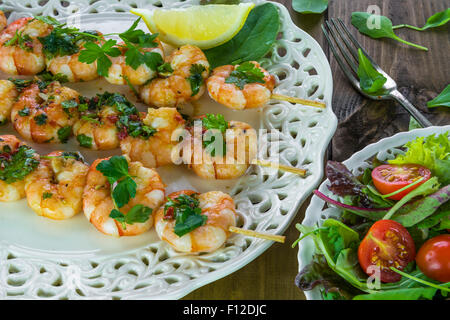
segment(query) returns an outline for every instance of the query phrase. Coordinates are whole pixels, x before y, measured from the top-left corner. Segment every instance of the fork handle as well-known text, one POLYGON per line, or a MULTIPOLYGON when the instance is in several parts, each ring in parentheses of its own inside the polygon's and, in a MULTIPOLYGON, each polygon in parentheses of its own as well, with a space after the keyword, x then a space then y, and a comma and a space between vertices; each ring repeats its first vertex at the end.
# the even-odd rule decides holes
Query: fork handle
POLYGON ((402 105, 415 120, 423 127, 429 127, 434 125, 417 109, 397 90, 395 90, 390 93, 390 96, 393 98, 402 105))

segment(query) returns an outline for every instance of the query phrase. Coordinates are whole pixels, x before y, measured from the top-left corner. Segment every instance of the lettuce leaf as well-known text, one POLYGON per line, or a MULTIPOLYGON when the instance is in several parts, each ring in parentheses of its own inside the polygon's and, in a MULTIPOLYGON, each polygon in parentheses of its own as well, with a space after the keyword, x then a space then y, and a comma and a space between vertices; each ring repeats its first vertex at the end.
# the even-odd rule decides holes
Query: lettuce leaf
POLYGON ((421 298, 431 300, 436 293, 437 289, 433 288, 403 288, 401 289, 382 291, 378 292, 369 294, 358 295, 353 298, 353 300, 417 300, 421 298))

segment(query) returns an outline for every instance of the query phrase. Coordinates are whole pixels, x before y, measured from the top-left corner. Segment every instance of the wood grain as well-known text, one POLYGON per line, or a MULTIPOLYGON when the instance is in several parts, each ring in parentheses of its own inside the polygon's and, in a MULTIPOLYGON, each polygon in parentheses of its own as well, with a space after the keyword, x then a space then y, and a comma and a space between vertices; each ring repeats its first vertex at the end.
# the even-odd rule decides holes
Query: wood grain
MULTIPOLYGON (((427 110, 426 103, 444 89, 449 82, 450 66, 449 52, 450 48, 449 27, 446 26, 420 33, 410 30, 398 30, 397 34, 407 40, 429 47, 429 52, 423 52, 390 40, 375 40, 362 35, 350 24, 351 13, 355 11, 366 11, 369 5, 378 5, 381 9, 381 14, 390 17, 395 24, 405 23, 422 26, 429 16, 450 6, 450 0, 330 0, 329 10, 321 15, 303 15, 292 11, 291 0, 277 0, 289 9, 293 20, 297 25, 315 38, 322 46, 326 55, 330 58, 329 50, 319 26, 329 17, 341 17, 346 24, 372 57, 396 80, 402 93, 432 121, 436 125, 450 124, 450 109, 440 108, 427 110)), ((298 236, 298 232, 295 228, 295 223, 303 220, 305 210, 309 201, 308 199, 298 213, 294 222, 285 233, 287 237, 285 244, 275 244, 267 251, 244 268, 226 277, 199 289, 188 295, 186 299, 304 299, 304 294, 293 284, 297 271, 297 249, 292 249, 291 244, 298 236)), ((331 64, 334 83, 333 108, 340 121, 338 129, 331 145, 329 156, 338 161, 344 160, 367 145, 382 138, 408 129, 409 116, 400 106, 393 102, 376 102, 365 99, 354 90, 343 75, 332 57, 331 64)))

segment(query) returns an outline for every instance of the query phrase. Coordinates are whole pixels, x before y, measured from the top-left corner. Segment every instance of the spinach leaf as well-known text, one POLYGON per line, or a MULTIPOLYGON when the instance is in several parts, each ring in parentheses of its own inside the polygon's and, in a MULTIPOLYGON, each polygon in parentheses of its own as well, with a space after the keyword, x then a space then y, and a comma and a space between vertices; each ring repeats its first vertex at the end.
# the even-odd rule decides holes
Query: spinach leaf
POLYGON ((327 9, 328 5, 328 0, 293 0, 292 2, 292 6, 295 11, 301 13, 318 13, 322 13, 327 9))
POLYGON ((428 18, 427 22, 426 23, 423 27, 417 27, 406 24, 404 24, 398 25, 393 27, 393 29, 403 28, 404 27, 412 29, 419 31, 423 31, 432 28, 438 27, 444 25, 450 21, 450 8, 448 8, 443 11, 437 13, 428 18))
POLYGON ((361 49, 358 49, 359 64, 357 72, 360 82, 361 89, 365 92, 370 94, 375 93, 380 91, 388 79, 385 77, 375 69, 370 61, 363 53, 361 49))
POLYGON ((437 289, 433 288, 404 288, 402 289, 397 289, 393 290, 381 291, 374 293, 370 294, 358 295, 353 298, 353 300, 418 300, 421 298, 431 300, 436 293, 437 289))
POLYGON ((442 106, 450 107, 450 85, 447 85, 447 86, 437 97, 432 100, 426 103, 429 108, 435 107, 442 106))
POLYGON ((414 47, 423 50, 428 51, 428 48, 409 42, 397 36, 394 32, 391 20, 384 16, 375 15, 365 12, 353 12, 351 19, 352 24, 362 33, 370 37, 375 39, 380 38, 390 38, 403 43, 414 47), (380 21, 380 27, 378 28, 370 23, 373 21, 380 21))
POLYGON ((272 3, 265 3, 252 9, 242 29, 231 40, 220 46, 206 50, 204 52, 210 64, 212 69, 223 65, 234 64, 238 64, 245 61, 249 61, 258 60, 267 54, 276 40, 280 27, 280 21, 278 9, 272 3))

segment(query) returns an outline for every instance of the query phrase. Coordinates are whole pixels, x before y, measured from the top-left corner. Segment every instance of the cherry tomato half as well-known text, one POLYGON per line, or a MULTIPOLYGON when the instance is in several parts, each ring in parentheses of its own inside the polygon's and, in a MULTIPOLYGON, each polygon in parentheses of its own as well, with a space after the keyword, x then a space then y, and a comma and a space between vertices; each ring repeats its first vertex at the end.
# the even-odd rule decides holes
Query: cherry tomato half
POLYGON ((411 187, 393 196, 389 197, 389 199, 396 200, 400 200, 407 194, 431 178, 431 171, 425 167, 415 164, 405 164, 403 165, 382 165, 375 168, 372 172, 372 177, 374 185, 379 192, 384 195, 392 193, 416 181, 422 177, 424 178, 422 181, 411 187))
POLYGON ((361 243, 358 249, 358 257, 360 265, 365 272, 371 276, 374 272, 373 267, 380 267, 380 280, 385 283, 396 282, 400 280, 402 276, 390 269, 392 266, 402 271, 415 257, 415 246, 412 238, 408 231, 398 222, 391 220, 380 220, 374 223, 361 243))
POLYGON ((445 283, 450 281, 450 234, 443 234, 445 235, 440 235, 426 241, 419 250, 416 258, 416 262, 419 268, 427 277, 445 283))

